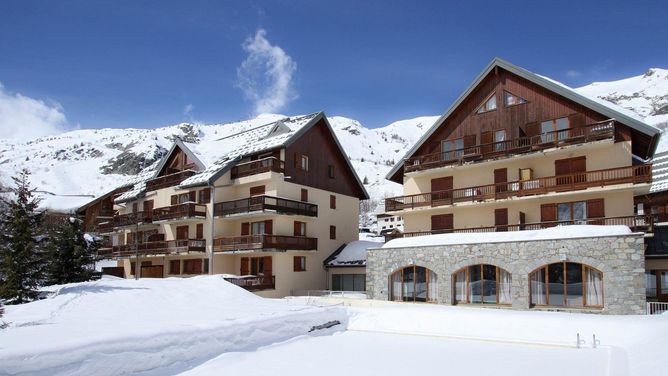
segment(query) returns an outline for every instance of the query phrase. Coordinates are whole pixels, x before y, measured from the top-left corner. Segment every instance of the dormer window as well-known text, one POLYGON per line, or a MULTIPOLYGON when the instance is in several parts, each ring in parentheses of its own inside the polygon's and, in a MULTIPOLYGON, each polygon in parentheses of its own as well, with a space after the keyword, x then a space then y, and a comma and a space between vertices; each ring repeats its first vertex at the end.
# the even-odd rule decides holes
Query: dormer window
POLYGON ((504 105, 507 106, 512 106, 526 103, 527 101, 523 98, 515 95, 509 92, 504 90, 503 92, 504 96, 504 105))
POLYGON ((495 110, 497 107, 497 102, 495 93, 492 93, 484 102, 476 111, 477 114, 481 114, 487 112, 495 110))

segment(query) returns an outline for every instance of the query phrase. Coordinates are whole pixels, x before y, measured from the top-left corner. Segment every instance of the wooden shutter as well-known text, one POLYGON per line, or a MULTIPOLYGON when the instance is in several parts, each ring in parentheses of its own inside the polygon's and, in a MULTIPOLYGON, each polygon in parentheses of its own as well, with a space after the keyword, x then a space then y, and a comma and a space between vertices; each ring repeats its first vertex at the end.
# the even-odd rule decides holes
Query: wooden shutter
POLYGON ((268 277, 272 276, 272 257, 270 256, 266 256, 264 257, 263 266, 263 272, 266 277, 268 277))
POLYGON ((485 132, 482 132, 481 135, 482 153, 484 154, 491 153, 494 149, 493 145, 490 144, 494 142, 494 139, 493 132, 489 131, 485 132))
POLYGON ((496 169, 494 170, 494 174, 495 192, 497 193, 502 192, 506 192, 507 190, 507 184, 501 184, 503 183, 507 183, 508 179, 507 174, 507 168, 504 168, 500 169, 496 169))
POLYGON ((435 215, 431 216, 431 229, 436 231, 441 230, 452 230, 454 222, 453 214, 442 214, 440 215, 435 215))
POLYGON ((211 193, 210 188, 206 188, 204 189, 199 191, 199 199, 198 203, 202 204, 206 204, 210 202, 210 195, 211 193))
POLYGON ((271 220, 265 220, 264 223, 265 234, 269 234, 269 235, 273 234, 273 221, 271 220))
POLYGON ((332 209, 336 209, 336 196, 334 195, 330 195, 330 208, 332 209))
POLYGON ((260 186, 250 187, 250 194, 251 198, 253 196, 264 195, 265 193, 265 186, 263 185, 260 186))
POLYGON ((495 209, 494 214, 495 221, 496 231, 507 231, 508 229, 507 224, 508 226, 508 209, 506 208, 502 208, 500 209, 495 209))
POLYGON ((530 122, 532 123, 527 123, 525 126, 527 136, 535 136, 540 135, 540 124, 537 122, 530 122))
MULTIPOLYGON (((541 207, 541 222, 549 222, 556 221, 557 219, 557 209, 556 204, 552 203, 550 204, 542 204, 541 207)), ((553 226, 553 224, 552 224, 548 226, 553 226)))
MULTIPOLYGON (((472 135, 468 135, 464 136, 463 140, 464 148, 470 148, 476 145, 476 135, 474 134, 472 135)), ((470 151, 469 151, 464 152, 469 155, 470 151)))
POLYGON ((250 223, 246 222, 241 224, 241 234, 242 236, 246 236, 250 234, 250 223))
POLYGON ((129 245, 134 244, 134 233, 130 232, 129 232, 127 233, 126 234, 126 244, 129 245))
POLYGON ((303 222, 295 221, 294 222, 293 230, 294 236, 302 236, 301 231, 301 223, 303 222))
POLYGON ((179 240, 184 240, 189 238, 189 226, 185 225, 187 226, 177 226, 176 231, 177 234, 176 239, 179 240))
POLYGON ((196 202, 197 198, 197 196, 196 198, 197 192, 195 191, 192 191, 188 192, 188 200, 191 202, 196 202))
POLYGON ((431 180, 431 196, 432 206, 437 206, 447 204, 449 204, 452 197, 453 181, 453 176, 446 176, 448 177, 437 178, 431 180))
POLYGON ((600 198, 602 199, 597 199, 587 200, 586 205, 587 203, 587 218, 600 218, 605 217, 604 208, 604 199, 600 198))
POLYGON ((580 156, 582 157, 571 158, 571 173, 581 173, 586 172, 586 157, 584 156, 580 156))
POLYGON ((583 127, 585 124, 585 115, 581 113, 576 113, 568 116, 569 126, 571 129, 583 127))
POLYGON ((240 270, 240 275, 244 276, 249 274, 249 258, 247 257, 242 257, 240 261, 241 261, 240 270))
POLYGON ((152 212, 153 208, 154 201, 152 200, 148 200, 143 202, 143 210, 146 214, 150 214, 152 212))
POLYGON ((301 201, 306 202, 308 202, 308 190, 303 188, 301 190, 301 201))
POLYGON ((203 239, 203 224, 197 224, 196 227, 196 239, 203 239))
POLYGON ((178 202, 178 196, 176 195, 172 195, 171 197, 170 204, 172 205, 176 205, 178 202))
POLYGON ((293 271, 300 271, 301 267, 300 256, 294 256, 293 259, 293 271))

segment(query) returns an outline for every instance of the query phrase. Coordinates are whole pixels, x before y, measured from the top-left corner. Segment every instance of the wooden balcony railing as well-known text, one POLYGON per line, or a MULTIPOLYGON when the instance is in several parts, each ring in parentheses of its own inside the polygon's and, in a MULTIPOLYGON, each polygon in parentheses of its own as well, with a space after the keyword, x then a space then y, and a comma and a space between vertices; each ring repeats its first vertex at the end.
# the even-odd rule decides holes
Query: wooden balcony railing
POLYGON ((128 257, 133 256, 138 253, 141 255, 158 254, 189 253, 198 253, 205 252, 206 248, 206 241, 203 239, 183 239, 181 240, 155 241, 143 242, 136 245, 134 244, 121 245, 113 246, 110 253, 104 254, 116 257, 128 257))
POLYGON ((223 237, 214 239, 213 247, 215 252, 224 252, 244 250, 265 249, 288 250, 317 250, 317 238, 294 236, 272 235, 264 234, 266 235, 254 235, 230 237, 223 237))
POLYGON ((191 202, 180 204, 165 207, 157 208, 153 210, 152 219, 154 222, 159 221, 181 219, 202 218, 206 218, 206 205, 202 204, 198 204, 191 202))
POLYGON ((275 157, 270 157, 262 159, 241 163, 232 168, 231 173, 231 178, 234 179, 257 174, 272 171, 281 173, 284 172, 284 162, 275 157))
POLYGON ((134 225, 144 223, 152 223, 152 211, 139 211, 131 213, 118 215, 114 216, 114 223, 116 227, 120 227, 134 225))
POLYGON ((222 202, 214 204, 214 216, 225 216, 262 211, 271 211, 280 214, 287 214, 317 217, 318 213, 318 206, 314 204, 270 196, 261 195, 238 200, 222 202))
POLYGON ((146 191, 151 191, 165 188, 175 186, 179 184, 184 180, 196 174, 198 172, 191 170, 186 170, 175 173, 158 177, 154 179, 148 180, 146 183, 146 191))
POLYGON ((385 200, 385 210, 388 212, 421 207, 435 207, 465 202, 473 202, 494 199, 505 199, 511 197, 518 197, 543 194, 551 192, 557 192, 579 190, 594 187, 602 187, 619 184, 630 183, 636 184, 641 183, 649 183, 651 179, 651 165, 632 166, 591 171, 566 175, 553 176, 521 181, 516 181, 478 186, 473 186, 462 188, 389 198, 385 200))
POLYGON ((225 280, 243 288, 250 291, 254 291, 271 289, 275 289, 275 276, 251 276, 249 277, 224 278, 225 280))
POLYGON ((632 231, 652 233, 653 229, 653 225, 654 219, 652 215, 634 215, 630 216, 607 217, 595 218, 590 218, 581 220, 553 221, 538 222, 519 224, 500 225, 480 227, 460 228, 441 230, 433 230, 386 234, 386 241, 396 238, 411 237, 436 234, 453 233, 474 233, 495 232, 535 230, 558 226, 573 225, 621 225, 628 226, 632 231))
POLYGON ((412 157, 404 162, 404 172, 418 171, 450 165, 479 160, 512 156, 518 154, 523 154, 560 146, 598 141, 606 139, 615 139, 615 120, 610 120, 604 121, 580 127, 544 133, 539 135, 523 137, 507 140, 470 146, 450 151, 412 157))

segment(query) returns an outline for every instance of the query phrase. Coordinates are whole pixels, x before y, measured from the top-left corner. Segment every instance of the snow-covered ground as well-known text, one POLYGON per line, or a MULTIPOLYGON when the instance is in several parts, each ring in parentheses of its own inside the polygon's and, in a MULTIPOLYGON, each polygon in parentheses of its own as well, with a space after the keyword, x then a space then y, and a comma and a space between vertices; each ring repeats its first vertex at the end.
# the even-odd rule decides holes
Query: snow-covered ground
POLYGON ((187 279, 146 279, 138 281, 108 278, 95 282, 50 287, 53 295, 44 300, 19 306, 9 306, 4 320, 11 325, 0 333, 0 375, 106 375, 129 374, 152 375, 256 375, 277 374, 306 375, 435 373, 458 374, 473 372, 492 373, 499 376, 538 373, 548 375, 633 375, 662 374, 665 340, 668 336, 668 315, 646 316, 616 316, 384 302, 379 301, 311 298, 263 299, 226 282, 219 276, 204 276, 187 279), (336 320, 342 323, 329 329, 310 331, 313 327, 336 320), (575 344, 578 332, 583 341, 579 349, 575 344), (594 349, 594 334, 598 341, 594 349))

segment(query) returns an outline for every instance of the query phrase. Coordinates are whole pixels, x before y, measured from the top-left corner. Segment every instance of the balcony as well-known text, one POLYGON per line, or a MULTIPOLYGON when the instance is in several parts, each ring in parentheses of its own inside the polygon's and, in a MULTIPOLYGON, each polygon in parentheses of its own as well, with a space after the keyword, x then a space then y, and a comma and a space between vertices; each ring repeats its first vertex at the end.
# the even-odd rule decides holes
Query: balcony
POLYGON ((152 222, 152 211, 139 211, 136 212, 114 216, 114 225, 117 227, 130 226, 139 224, 150 223, 152 222))
POLYGON ((146 191, 150 191, 157 190, 178 185, 184 180, 196 174, 198 172, 191 170, 186 170, 175 173, 158 177, 154 179, 148 180, 146 183, 146 191))
POLYGON ((270 235, 252 235, 232 237, 223 237, 214 239, 213 247, 215 252, 229 252, 247 250, 261 250, 265 249, 282 251, 289 250, 317 250, 317 238, 294 236, 270 235))
POLYGON ((185 219, 206 219, 206 205, 202 204, 198 204, 191 202, 180 204, 165 207, 157 208, 152 211, 152 218, 153 222, 185 219))
POLYGON ((269 157, 262 159, 241 163, 232 168, 231 173, 231 178, 235 179, 271 171, 279 173, 284 173, 284 162, 275 157, 269 157))
POLYGON ((227 281, 245 289, 249 291, 255 291, 271 289, 275 289, 275 276, 252 276, 248 277, 235 277, 223 278, 227 281))
POLYGON ((129 257, 137 254, 142 255, 160 255, 180 253, 201 253, 205 252, 206 246, 206 241, 203 239, 181 239, 183 240, 155 241, 143 242, 136 245, 135 244, 119 245, 111 247, 111 252, 107 252, 103 255, 115 257, 129 257))
POLYGON ((269 196, 261 195, 238 200, 222 202, 214 204, 214 216, 227 216, 252 213, 269 211, 278 214, 299 215, 304 216, 317 217, 318 213, 318 206, 314 204, 269 196))
POLYGON ((468 187, 456 189, 389 198, 385 200, 385 208, 387 212, 424 207, 436 207, 468 202, 477 202, 535 195, 546 194, 552 192, 556 192, 580 190, 593 187, 600 187, 628 183, 634 184, 651 182, 651 165, 632 166, 591 171, 566 175, 553 176, 521 181, 514 181, 502 183, 468 187))
POLYGON ((537 222, 511 225, 499 225, 482 227, 460 228, 441 230, 421 231, 390 234, 386 235, 386 241, 396 238, 422 236, 435 234, 452 233, 476 233, 512 231, 537 230, 558 226, 575 225, 621 225, 628 226, 632 231, 652 233, 654 220, 653 215, 633 215, 628 216, 593 218, 578 220, 537 222))
POLYGON ((544 133, 539 135, 523 137, 507 140, 470 146, 446 152, 442 152, 408 158, 404 163, 404 172, 410 172, 417 171, 490 159, 504 158, 519 154, 524 154, 562 146, 591 142, 615 138, 615 129, 614 120, 605 121, 580 127, 544 133))

